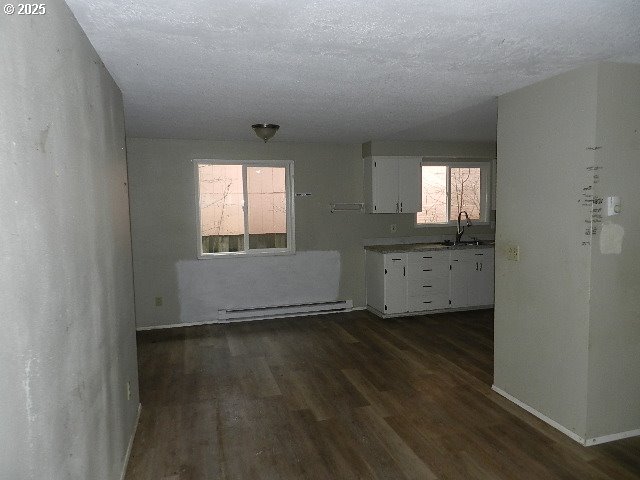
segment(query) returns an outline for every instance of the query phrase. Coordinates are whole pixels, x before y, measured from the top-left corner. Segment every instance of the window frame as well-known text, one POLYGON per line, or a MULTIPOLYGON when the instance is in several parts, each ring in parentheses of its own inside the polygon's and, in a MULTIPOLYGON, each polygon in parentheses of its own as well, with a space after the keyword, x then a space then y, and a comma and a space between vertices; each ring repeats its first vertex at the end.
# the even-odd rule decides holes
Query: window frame
MULTIPOLYGON (((491 225, 490 216, 492 192, 492 165, 493 159, 487 158, 468 158, 424 157, 421 163, 421 170, 423 166, 443 166, 447 167, 447 217, 450 217, 451 195, 451 168, 480 168, 481 200, 481 220, 472 220, 473 225, 491 225)), ((417 228, 449 227, 457 225, 457 220, 450 220, 445 223, 418 223, 418 214, 414 214, 414 227, 417 228)))
POLYGON ((230 160, 208 159, 194 159, 195 197, 196 225, 196 251, 198 259, 235 258, 258 256, 267 256, 290 255, 295 254, 295 224, 294 201, 294 162, 290 160, 230 160), (244 242, 246 249, 240 252, 230 252, 204 253, 202 247, 202 227, 201 222, 199 165, 242 165, 244 226, 244 242), (287 248, 249 249, 248 214, 246 207, 248 203, 247 178, 246 167, 285 168, 286 213, 287 248))

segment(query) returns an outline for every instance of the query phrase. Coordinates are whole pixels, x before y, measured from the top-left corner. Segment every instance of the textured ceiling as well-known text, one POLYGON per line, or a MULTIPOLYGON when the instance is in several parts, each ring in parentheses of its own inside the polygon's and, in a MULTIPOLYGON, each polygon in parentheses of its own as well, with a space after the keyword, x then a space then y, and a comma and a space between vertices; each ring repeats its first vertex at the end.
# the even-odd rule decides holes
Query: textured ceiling
POLYGON ((383 139, 424 140, 495 140, 496 96, 591 62, 604 60, 640 63, 640 0, 492 0, 389 0, 385 1, 219 0, 66 0, 124 94, 128 135, 132 136, 229 140, 256 139, 249 125, 258 122, 280 123, 281 129, 273 141, 354 142, 383 139))

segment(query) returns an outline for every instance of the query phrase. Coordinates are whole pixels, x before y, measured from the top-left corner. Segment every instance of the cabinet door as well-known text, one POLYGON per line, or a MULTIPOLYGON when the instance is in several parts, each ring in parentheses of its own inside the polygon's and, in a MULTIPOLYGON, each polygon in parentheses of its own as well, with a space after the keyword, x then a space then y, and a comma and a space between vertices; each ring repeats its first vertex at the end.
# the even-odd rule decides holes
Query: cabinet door
POLYGON ((390 314, 402 313, 407 312, 407 287, 406 276, 407 254, 384 254, 384 309, 383 313, 390 314))
POLYGON ((450 289, 450 299, 452 308, 463 308, 470 305, 469 291, 471 282, 475 269, 475 261, 469 254, 468 250, 464 251, 451 253, 450 289))
POLYGON ((399 184, 398 189, 399 213, 416 213, 421 211, 422 207, 422 182, 421 163, 422 159, 419 157, 400 157, 398 160, 398 178, 399 184))
POLYGON ((494 304, 494 251, 491 249, 477 251, 475 255, 474 271, 472 273, 472 279, 469 286, 469 302, 471 306, 485 306, 494 304))
POLYGON ((365 250, 365 274, 366 296, 366 304, 380 312, 384 312, 384 255, 374 251, 365 250))
POLYGON ((372 213, 396 213, 398 210, 398 159, 390 157, 376 157, 372 159, 372 205, 371 209, 372 213))

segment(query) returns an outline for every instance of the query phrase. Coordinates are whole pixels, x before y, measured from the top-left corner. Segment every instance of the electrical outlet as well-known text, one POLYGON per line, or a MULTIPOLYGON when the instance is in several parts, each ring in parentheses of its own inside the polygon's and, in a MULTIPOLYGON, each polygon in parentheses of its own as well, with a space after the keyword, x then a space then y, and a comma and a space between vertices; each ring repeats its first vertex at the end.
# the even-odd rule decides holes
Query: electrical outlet
POLYGON ((397 230, 397 225, 395 224, 391 224, 390 227, 390 231, 392 232, 396 232, 397 230))
POLYGON ((127 400, 131 400, 131 386, 130 381, 127 381, 126 386, 127 400))
POLYGON ((159 307, 163 305, 163 298, 162 296, 159 296, 155 297, 155 306, 158 307, 159 307))
POLYGON ((515 245, 516 246, 512 245, 506 247, 506 255, 508 260, 517 261, 519 261, 519 246, 515 245))

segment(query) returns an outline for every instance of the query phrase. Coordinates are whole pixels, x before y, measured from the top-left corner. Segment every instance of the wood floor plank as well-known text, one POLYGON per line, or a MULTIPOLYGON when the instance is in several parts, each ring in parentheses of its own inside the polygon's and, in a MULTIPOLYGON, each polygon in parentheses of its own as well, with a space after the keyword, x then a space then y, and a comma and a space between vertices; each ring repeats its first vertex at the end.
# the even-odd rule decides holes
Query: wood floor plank
POLYGON ((416 480, 435 480, 437 477, 431 470, 408 446, 398 434, 387 424, 383 418, 379 416, 375 410, 370 407, 364 407, 357 410, 356 414, 363 418, 368 428, 379 440, 383 445, 385 449, 395 461, 398 468, 404 475, 407 479, 416 480))
POLYGON ((640 437, 593 447, 585 448, 491 390, 493 371, 493 311, 483 310, 381 320, 366 311, 235 324, 202 326, 138 333, 140 392, 143 408, 126 476, 127 480, 290 479, 532 479, 628 480, 640 478, 640 437))
POLYGON ((371 407, 375 410, 378 415, 382 417, 387 417, 402 410, 402 404, 394 395, 387 391, 380 391, 370 382, 362 374, 358 369, 343 369, 342 372, 349 381, 367 401, 371 407))

